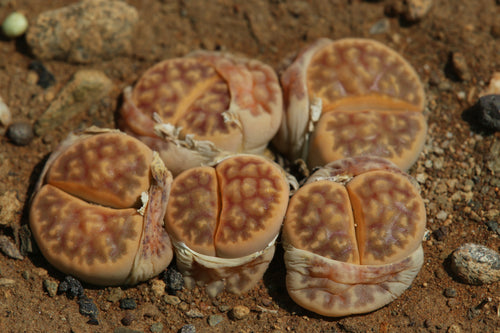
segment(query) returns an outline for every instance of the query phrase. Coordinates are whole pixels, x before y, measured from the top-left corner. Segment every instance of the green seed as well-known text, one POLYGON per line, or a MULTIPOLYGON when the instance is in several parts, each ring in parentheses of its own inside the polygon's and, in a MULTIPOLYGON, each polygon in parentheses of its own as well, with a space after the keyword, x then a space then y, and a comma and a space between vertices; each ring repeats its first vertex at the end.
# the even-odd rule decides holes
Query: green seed
POLYGON ((28 27, 28 21, 26 17, 22 13, 18 12, 14 12, 7 16, 2 25, 2 28, 4 35, 10 38, 15 38, 20 36, 24 34, 28 27))

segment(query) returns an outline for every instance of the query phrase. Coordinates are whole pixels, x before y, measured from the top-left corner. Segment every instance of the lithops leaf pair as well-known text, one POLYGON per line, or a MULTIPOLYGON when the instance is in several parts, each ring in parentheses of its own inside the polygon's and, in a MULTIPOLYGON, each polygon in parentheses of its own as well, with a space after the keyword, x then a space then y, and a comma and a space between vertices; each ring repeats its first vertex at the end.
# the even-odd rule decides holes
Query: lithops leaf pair
POLYGON ((163 226, 163 220, 168 199, 172 177, 157 154, 137 139, 115 130, 101 130, 93 128, 80 135, 70 135, 50 156, 43 171, 32 200, 30 211, 30 226, 34 237, 44 257, 56 268, 87 282, 100 285, 111 285, 132 284, 146 280, 159 273, 168 266, 173 256, 170 239, 163 226))
POLYGON ((341 316, 369 312, 377 309, 396 299, 411 283, 423 264, 423 252, 421 244, 426 224, 425 208, 416 183, 392 163, 377 157, 356 157, 333 162, 315 172, 290 200, 283 228, 283 236, 287 274, 286 283, 288 292, 294 301, 305 308, 326 316, 341 316))
POLYGON ((243 154, 226 158, 214 167, 205 166, 193 168, 178 175, 173 182, 165 220, 167 230, 171 236, 175 248, 178 267, 185 277, 186 284, 190 287, 196 285, 206 285, 209 295, 214 296, 224 289, 237 294, 248 291, 261 279, 274 253, 274 243, 280 230, 288 202, 289 194, 289 185, 282 169, 270 160, 260 156, 243 154))
POLYGON ((226 53, 199 51, 185 57, 165 60, 155 65, 144 73, 133 89, 129 87, 125 89, 120 124, 122 129, 138 137, 155 150, 159 151, 167 166, 175 175, 191 167, 202 165, 212 165, 229 154, 238 153, 262 154, 280 126, 283 112, 282 94, 278 79, 272 68, 257 60, 251 60, 226 53))
POLYGON ((329 162, 347 157, 360 156, 378 156, 388 159, 404 170, 408 169, 415 161, 423 147, 427 129, 426 120, 423 114, 425 99, 423 87, 414 69, 398 54, 393 50, 376 41, 367 39, 342 39, 335 41, 322 38, 300 52, 295 61, 286 69, 281 78, 284 95, 285 111, 283 122, 274 143, 278 149, 292 159, 303 158, 311 168, 324 165, 329 162))

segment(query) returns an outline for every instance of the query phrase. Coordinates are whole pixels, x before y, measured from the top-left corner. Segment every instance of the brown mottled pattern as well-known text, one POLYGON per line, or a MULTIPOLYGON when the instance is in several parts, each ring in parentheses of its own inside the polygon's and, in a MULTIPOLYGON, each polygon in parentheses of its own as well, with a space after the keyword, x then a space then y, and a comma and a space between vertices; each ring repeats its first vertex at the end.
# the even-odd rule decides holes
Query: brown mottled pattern
POLYGON ((420 90, 420 83, 419 79, 409 64, 399 55, 394 51, 379 43, 365 40, 345 40, 330 44, 316 53, 310 63, 307 72, 307 77, 310 95, 322 98, 325 106, 340 98, 352 95, 365 95, 371 93, 386 95, 409 102, 414 105, 420 105, 423 97, 418 94, 420 90))
POLYGON ((233 123, 225 123, 222 114, 225 111, 229 108, 230 99, 230 95, 227 84, 221 80, 214 83, 187 108, 185 112, 179 120, 177 126, 183 127, 183 133, 187 134, 191 133, 196 135, 197 139, 202 140, 220 134, 226 134, 232 131, 237 130, 237 126, 233 123))
POLYGON ((253 111, 254 116, 259 114, 258 110, 261 110, 267 113, 273 113, 273 109, 280 103, 278 99, 281 95, 281 89, 275 73, 270 67, 257 61, 249 61, 248 67, 251 72, 253 81, 253 96, 260 108, 257 110, 253 111))
POLYGON ((69 193, 92 202, 119 208, 131 207, 138 199, 141 192, 149 185, 149 164, 152 158, 152 153, 146 146, 136 139, 117 133, 109 133, 96 135, 72 145, 55 160, 47 175, 47 183, 53 184, 69 193))
POLYGON ((192 249, 198 252, 208 255, 215 255, 214 242, 214 236, 217 226, 217 222, 219 211, 219 195, 217 185, 217 177, 213 168, 209 167, 201 167, 188 170, 180 174, 173 182, 167 209, 166 225, 169 232, 176 240, 184 242, 192 249), (212 248, 211 252, 207 252, 207 248, 212 248))
POLYGON ((359 263, 359 258, 354 231, 353 217, 348 195, 344 186, 325 180, 305 185, 296 192, 290 201, 284 225, 284 232, 292 245, 298 248, 310 251, 318 255, 344 262, 359 263))
MULTIPOLYGON (((261 158, 245 155, 225 160, 216 167, 221 190, 222 208, 220 216, 220 225, 217 231, 216 238, 216 243, 232 243, 239 247, 241 242, 250 241, 254 235, 265 232, 268 227, 274 227, 276 218, 280 211, 282 203, 282 192, 287 190, 282 176, 273 164, 261 158)), ((271 233, 265 237, 270 241, 275 236, 271 233)))
POLYGON ((89 204, 81 200, 77 199, 50 185, 46 185, 38 192, 31 209, 31 223, 36 225, 39 230, 38 239, 45 243, 44 247, 51 253, 60 255, 90 266, 96 261, 103 263, 116 261, 128 253, 127 242, 133 240, 139 241, 140 235, 136 231, 134 216, 138 215, 134 209, 117 210, 89 204))
POLYGON ((417 136, 421 134, 423 130, 421 123, 422 114, 414 112, 385 112, 365 111, 361 112, 336 112, 328 113, 323 115, 318 126, 316 134, 321 142, 328 138, 329 145, 322 145, 316 149, 325 150, 325 155, 330 151, 336 151, 338 156, 345 157, 359 155, 372 155, 387 158, 399 157, 403 154, 412 150, 417 136))
POLYGON ((361 263, 366 264, 388 263, 400 256, 404 256, 415 249, 421 241, 423 227, 425 220, 423 202, 414 186, 403 176, 384 171, 372 171, 354 178, 347 186, 352 202, 357 225, 356 229, 361 263))

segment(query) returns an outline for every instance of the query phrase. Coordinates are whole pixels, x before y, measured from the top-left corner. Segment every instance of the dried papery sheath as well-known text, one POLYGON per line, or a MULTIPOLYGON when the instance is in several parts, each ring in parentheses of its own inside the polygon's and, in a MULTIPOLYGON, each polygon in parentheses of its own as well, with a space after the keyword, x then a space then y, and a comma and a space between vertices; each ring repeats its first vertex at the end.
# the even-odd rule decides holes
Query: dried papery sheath
POLYGON ((303 158, 311 168, 324 165, 331 161, 354 156, 379 156, 390 160, 403 169, 407 169, 414 163, 423 147, 427 129, 426 120, 423 114, 425 99, 423 86, 414 69, 397 52, 374 40, 349 38, 333 41, 321 38, 301 51, 294 62, 284 72, 281 77, 284 96, 285 114, 279 131, 273 142, 278 149, 292 159, 303 158))
POLYGON ((224 290, 236 294, 241 294, 246 292, 253 288, 257 282, 261 279, 268 267, 274 255, 276 238, 264 249, 240 258, 222 258, 204 255, 192 250, 181 242, 173 242, 176 255, 177 266, 183 275, 187 288, 192 289, 195 285, 204 286, 207 292, 210 297, 215 297, 224 290))
POLYGON ((191 167, 203 165, 214 165, 223 157, 237 153, 263 154, 269 142, 276 133, 281 123, 283 108, 281 89, 277 77, 272 68, 258 61, 219 52, 198 51, 185 57, 165 60, 155 65, 145 72, 133 89, 129 87, 124 90, 124 103, 121 109, 120 128, 137 137, 159 152, 167 166, 175 175, 191 167))
POLYGON ((173 177, 157 154, 140 141, 119 131, 92 128, 78 135, 72 133, 53 153, 47 161, 33 195, 30 210, 30 226, 34 237, 44 257, 56 268, 89 283, 103 285, 135 284, 160 273, 171 261, 173 254, 169 237, 162 225, 173 177))
POLYGON ((173 183, 165 221, 166 228, 172 238, 176 252, 178 267, 186 278, 188 285, 206 285, 210 295, 214 296, 224 289, 237 293, 245 292, 254 286, 262 277, 274 253, 274 244, 281 227, 289 196, 289 185, 284 171, 275 163, 263 157, 252 155, 236 155, 224 159, 214 167, 204 166, 186 170, 176 177, 173 183))
POLYGON ((290 199, 283 228, 283 239, 287 272, 287 289, 294 302, 312 311, 329 316, 341 316, 372 311, 390 302, 403 293, 415 277, 423 263, 423 253, 421 245, 425 229, 426 219, 425 207, 418 188, 409 176, 396 167, 393 163, 377 157, 356 157, 333 162, 313 173, 303 186, 290 199))

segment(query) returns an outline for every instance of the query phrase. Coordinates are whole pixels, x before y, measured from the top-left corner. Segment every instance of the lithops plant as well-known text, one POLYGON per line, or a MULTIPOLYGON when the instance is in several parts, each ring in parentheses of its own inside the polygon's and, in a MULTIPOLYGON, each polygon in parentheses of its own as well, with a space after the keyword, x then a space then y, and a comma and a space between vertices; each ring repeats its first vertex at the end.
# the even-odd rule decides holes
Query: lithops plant
POLYGON ((421 244, 426 224, 425 208, 416 183, 392 163, 377 157, 354 157, 333 162, 315 172, 290 200, 283 228, 287 289, 292 299, 304 308, 326 316, 340 316, 370 312, 387 304, 399 296, 412 282, 423 264, 423 252, 421 244))
POLYGON ((204 166, 193 168, 185 171, 176 177, 173 183, 165 221, 167 230, 172 238, 176 254, 177 266, 183 274, 187 286, 191 288, 196 284, 205 285, 209 296, 215 296, 224 289, 237 294, 248 291, 261 279, 273 256, 275 248, 275 242, 281 227, 289 196, 289 186, 283 170, 272 161, 260 156, 242 154, 226 158, 214 167, 204 166))
POLYGON ((238 153, 262 154, 280 126, 283 112, 282 94, 278 79, 272 68, 257 60, 251 60, 226 53, 199 51, 184 57, 165 60, 155 65, 144 73, 133 89, 129 87, 124 90, 124 101, 121 111, 120 128, 137 137, 159 152, 167 166, 175 175, 190 167, 215 164, 221 159, 229 154, 238 153))
POLYGON ((163 220, 173 177, 157 154, 140 141, 117 130, 103 130, 92 128, 79 135, 71 135, 52 153, 45 166, 32 199, 30 210, 30 226, 34 237, 42 253, 49 263, 61 271, 93 284, 102 285, 134 284, 158 274, 168 266, 173 256, 170 239, 164 228, 163 220))
POLYGON ((307 161, 309 167, 322 166, 329 162, 347 157, 358 156, 379 156, 390 160, 404 170, 408 169, 415 161, 423 147, 427 129, 426 120, 423 114, 425 99, 423 87, 417 74, 410 64, 393 50, 374 40, 349 38, 333 41, 324 38, 317 41, 300 52, 296 59, 284 72, 281 78, 284 95, 285 113, 281 127, 274 143, 277 148, 291 159, 302 158, 307 161))

